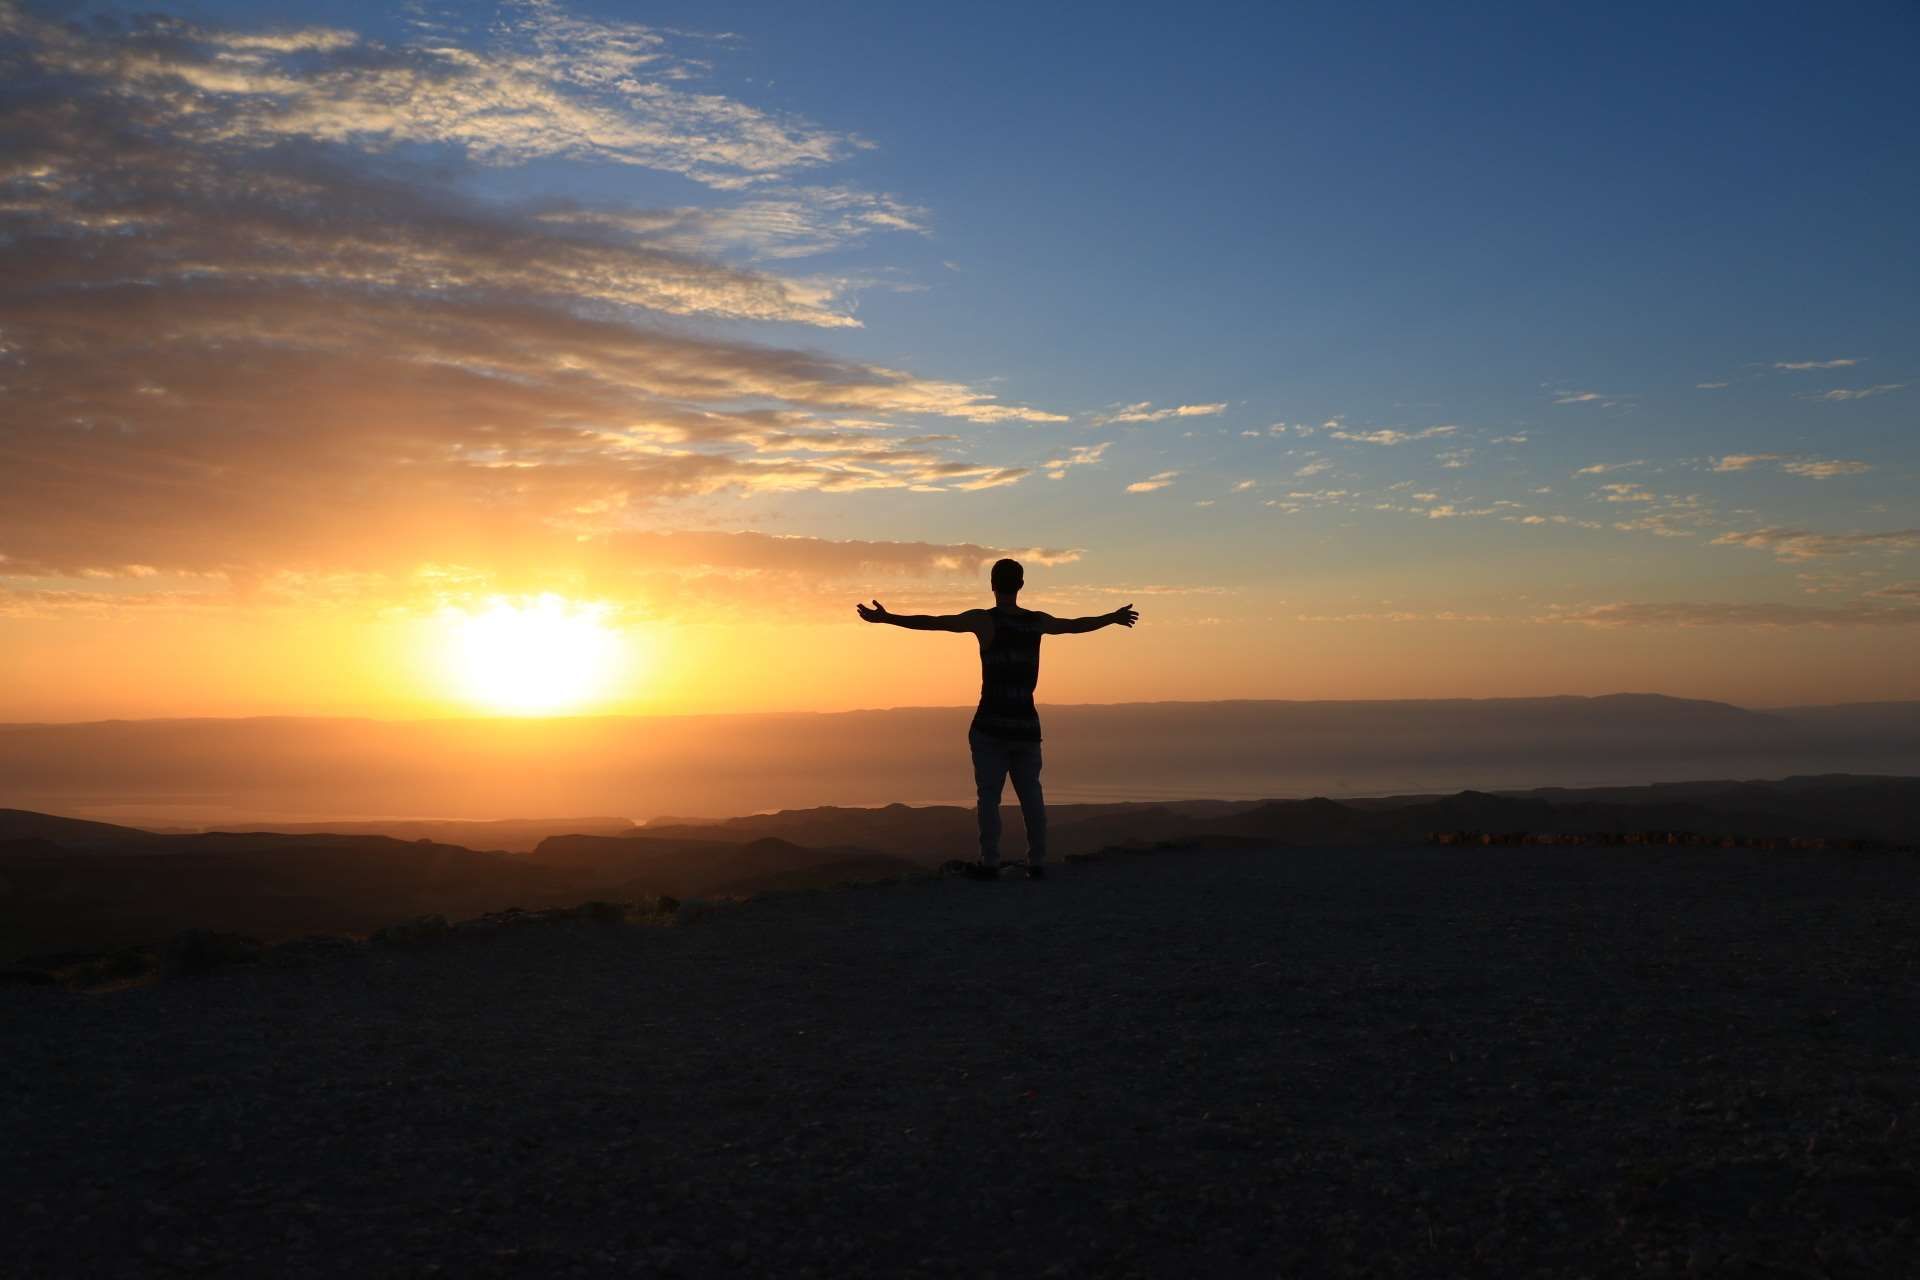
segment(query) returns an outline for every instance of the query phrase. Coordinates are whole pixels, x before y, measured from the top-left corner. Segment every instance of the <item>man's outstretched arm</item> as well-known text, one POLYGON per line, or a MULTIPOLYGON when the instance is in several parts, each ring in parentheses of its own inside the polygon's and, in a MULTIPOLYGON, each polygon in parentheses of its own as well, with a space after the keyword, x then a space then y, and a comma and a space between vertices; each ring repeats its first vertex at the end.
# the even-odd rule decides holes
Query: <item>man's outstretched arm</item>
POLYGON ((1078 618, 1066 619, 1048 617, 1044 627, 1044 634, 1078 634, 1094 631, 1110 625, 1120 625, 1131 628, 1137 621, 1140 614, 1129 604, 1108 614, 1078 618))
POLYGON ((890 613, 875 599, 870 605, 856 605, 857 612, 863 620, 872 623, 884 623, 916 630, 967 633, 979 633, 987 613, 983 610, 973 610, 953 615, 902 615, 890 613))

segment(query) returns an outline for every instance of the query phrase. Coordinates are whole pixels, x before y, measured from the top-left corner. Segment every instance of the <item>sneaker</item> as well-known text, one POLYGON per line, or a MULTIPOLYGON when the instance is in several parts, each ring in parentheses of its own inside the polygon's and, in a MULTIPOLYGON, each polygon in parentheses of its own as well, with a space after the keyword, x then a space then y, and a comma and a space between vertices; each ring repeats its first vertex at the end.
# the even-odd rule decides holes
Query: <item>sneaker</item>
POLYGON ((1026 875, 1029 880, 1045 880, 1047 876, 1044 866, 1035 864, 1031 864, 1026 867, 1026 875))

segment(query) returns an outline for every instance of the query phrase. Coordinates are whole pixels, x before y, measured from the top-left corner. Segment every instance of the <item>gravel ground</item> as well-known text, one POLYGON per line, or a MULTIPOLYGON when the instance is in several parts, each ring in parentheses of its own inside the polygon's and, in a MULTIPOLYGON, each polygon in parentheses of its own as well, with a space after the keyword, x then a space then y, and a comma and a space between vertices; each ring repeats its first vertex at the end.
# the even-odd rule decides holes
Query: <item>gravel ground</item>
POLYGON ((1120 856, 1059 868, 1047 883, 934 881, 757 900, 675 928, 569 926, 100 994, 0 990, 0 1272, 10 1275, 1128 1275, 1913 1275, 1920 1194, 1920 1016, 1915 917, 1920 861, 1908 856, 1548 849, 1214 850, 1120 856))

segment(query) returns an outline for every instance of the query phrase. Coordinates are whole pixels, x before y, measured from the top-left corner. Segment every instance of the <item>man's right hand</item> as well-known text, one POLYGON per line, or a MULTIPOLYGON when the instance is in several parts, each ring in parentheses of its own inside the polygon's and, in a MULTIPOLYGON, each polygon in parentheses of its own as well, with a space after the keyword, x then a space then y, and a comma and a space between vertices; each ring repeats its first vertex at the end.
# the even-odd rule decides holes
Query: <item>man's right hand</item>
POLYGON ((1132 605, 1128 604, 1113 612, 1109 617, 1115 623, 1130 628, 1137 622, 1139 615, 1132 605))
POLYGON ((856 603, 856 610, 862 619, 870 623, 877 623, 887 621, 889 616, 883 605, 876 600, 871 601, 871 606, 856 603))

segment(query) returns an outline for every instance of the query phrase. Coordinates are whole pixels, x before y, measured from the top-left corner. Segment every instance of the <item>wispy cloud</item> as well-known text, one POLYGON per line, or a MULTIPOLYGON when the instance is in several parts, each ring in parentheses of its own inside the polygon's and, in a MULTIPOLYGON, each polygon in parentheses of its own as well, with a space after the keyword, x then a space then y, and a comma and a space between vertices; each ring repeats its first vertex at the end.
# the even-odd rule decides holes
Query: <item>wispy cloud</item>
POLYGON ((1458 432, 1458 427, 1450 425, 1441 425, 1410 432, 1393 429, 1381 429, 1357 431, 1336 428, 1329 431, 1330 438, 1381 446, 1391 446, 1419 440, 1449 436, 1458 432))
POLYGON ((1354 612, 1340 614, 1296 615, 1295 622, 1306 624, 1382 623, 1490 623, 1504 620, 1494 615, 1443 611, 1390 610, 1354 612))
POLYGON ((962 473, 960 478, 949 477, 951 488, 962 491, 974 491, 1007 486, 1018 482, 1032 473, 1029 468, 1007 467, 980 469, 962 473))
POLYGON ((1774 361, 1772 365, 1773 369, 1785 371, 1810 371, 1852 367, 1863 363, 1863 358, 1836 358, 1827 360, 1774 361))
POLYGON ((1614 521, 1611 526, 1615 531, 1649 533, 1656 536, 1674 538, 1695 536, 1699 531, 1697 527, 1698 521, 1685 516, 1667 512, 1652 512, 1629 520, 1614 521))
MULTIPOLYGON (((977 588, 990 562, 1005 555, 1046 566, 1077 562, 1084 553, 1077 548, 997 547, 977 544, 843 540, 753 532, 683 530, 623 533, 569 549, 565 564, 565 586, 605 601, 615 614, 628 620, 691 617, 706 621, 760 611, 769 591, 776 591, 798 612, 841 611, 848 591, 880 591, 977 588)), ((499 567, 484 572, 465 566, 433 564, 402 575, 378 572, 316 574, 285 570, 236 583, 221 575, 154 575, 149 567, 130 565, 121 585, 103 581, 99 589, 15 587, 0 575, 0 617, 110 616, 135 611, 145 614, 372 603, 404 613, 544 590, 555 583, 547 569, 499 567)), ((104 580, 117 575, 101 572, 86 576, 104 580)))
POLYGON ((1003 555, 1050 566, 1075 562, 1083 556, 1079 549, 1034 547, 1010 548, 975 544, 847 540, 733 531, 662 531, 625 533, 612 541, 609 551, 657 569, 725 570, 752 573, 789 573, 812 579, 838 580, 873 574, 920 577, 944 573, 976 573, 1003 555))
POLYGON ((1787 473, 1811 478, 1824 479, 1865 473, 1873 469, 1871 464, 1856 460, 1835 459, 1831 460, 1809 459, 1799 459, 1781 463, 1781 469, 1787 473))
POLYGON ((393 153, 399 143, 431 142, 470 162, 495 165, 556 156, 665 169, 722 188, 753 188, 737 218, 764 228, 739 240, 774 258, 800 243, 917 221, 916 210, 838 188, 792 186, 788 175, 857 150, 858 140, 685 88, 699 72, 657 31, 571 18, 550 4, 526 5, 481 49, 446 44, 384 45, 332 29, 241 33, 166 19, 60 25, 0 4, 5 166, 0 172, 0 328, 6 348, 0 547, 9 574, 47 577, 138 564, 256 584, 280 578, 405 581, 423 564, 484 578, 586 572, 607 542, 673 504, 717 494, 984 489, 1019 483, 1030 473, 921 422, 1028 423, 1066 420, 961 383, 810 351, 714 337, 661 323, 662 316, 850 326, 837 282, 745 269, 690 251, 699 236, 650 241, 628 229, 475 198, 393 153), (815 222, 779 230, 772 209, 793 200, 815 222))
POLYGON ((1801 393, 1798 398, 1831 402, 1844 402, 1888 394, 1905 388, 1906 384, 1880 384, 1864 388, 1854 389, 1836 389, 1815 393, 1801 393))
POLYGON ((1580 468, 1573 473, 1576 476, 1602 475, 1621 470, 1648 465, 1646 460, 1632 460, 1623 462, 1594 464, 1580 468))
POLYGON ((509 164, 560 156, 674 172, 717 188, 744 188, 838 160, 868 146, 861 138, 688 86, 699 67, 675 55, 665 33, 638 23, 576 18, 548 0, 525 0, 491 28, 486 45, 458 44, 440 36, 392 45, 333 28, 246 35, 175 19, 138 20, 116 30, 39 22, 10 5, 0 18, 11 33, 32 40, 36 62, 57 74, 108 84, 148 120, 208 143, 265 149, 291 139, 381 147, 407 143, 448 145, 483 163, 509 164))
POLYGON ((1176 469, 1157 473, 1147 479, 1134 482, 1126 486, 1126 493, 1146 493, 1162 489, 1172 484, 1182 473, 1176 469))
POLYGON ((1651 502, 1656 496, 1639 484, 1631 483, 1610 483, 1598 486, 1599 490, 1606 495, 1604 500, 1611 503, 1628 503, 1651 502))
POLYGON ((890 195, 841 186, 812 185, 761 190, 731 206, 656 209, 561 208, 540 213, 541 221, 611 229, 649 246, 675 252, 696 254, 737 250, 752 258, 778 260, 810 256, 845 247, 877 233, 900 232, 926 233, 931 218, 927 210, 890 195))
POLYGON ((1304 479, 1323 474, 1332 469, 1334 465, 1330 459, 1318 458, 1305 463, 1294 471, 1294 477, 1304 479))
POLYGON ((1090 466, 1099 464, 1110 446, 1111 441, 1104 441, 1093 445, 1069 447, 1066 451, 1041 464, 1040 468, 1050 480, 1064 479, 1069 469, 1078 466, 1090 466))
POLYGON ((1121 406, 1112 412, 1093 418, 1095 424, 1155 422, 1176 418, 1216 415, 1225 411, 1229 405, 1225 402, 1186 404, 1156 409, 1147 401, 1121 406))
POLYGON ((1808 626, 1895 626, 1920 625, 1920 609, 1889 608, 1862 604, 1834 606, 1822 606, 1781 603, 1651 602, 1647 603, 1613 603, 1557 612, 1543 617, 1541 621, 1608 626, 1754 626, 1777 627, 1808 626))
POLYGON ((1757 454, 1737 454, 1724 456, 1715 463, 1714 470, 1720 472, 1734 472, 1748 470, 1757 464, 1776 461, 1783 456, 1773 453, 1759 453, 1757 454))
POLYGON ((1725 389, 1731 384, 1727 382, 1722 381, 1718 382, 1703 382, 1695 384, 1695 388, 1705 390, 1725 389))
POLYGON ((1600 407, 1612 407, 1632 397, 1616 393, 1604 393, 1588 390, 1575 390, 1563 389, 1552 392, 1552 404, 1559 405, 1596 404, 1600 407))
POLYGON ((1725 533, 1713 540, 1714 545, 1729 545, 1769 551, 1784 562, 1800 562, 1818 558, 1845 556, 1871 551, 1903 551, 1920 549, 1920 529, 1826 534, 1785 527, 1771 527, 1760 529, 1725 533))
POLYGON ((1748 470, 1760 464, 1777 464, 1778 469, 1789 474, 1816 479, 1823 479, 1862 474, 1872 470, 1872 465, 1863 461, 1842 459, 1816 459, 1773 453, 1727 455, 1717 460, 1713 469, 1718 472, 1735 472, 1748 470))

